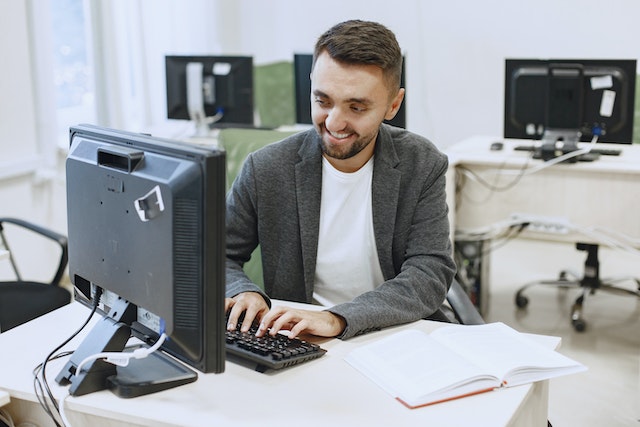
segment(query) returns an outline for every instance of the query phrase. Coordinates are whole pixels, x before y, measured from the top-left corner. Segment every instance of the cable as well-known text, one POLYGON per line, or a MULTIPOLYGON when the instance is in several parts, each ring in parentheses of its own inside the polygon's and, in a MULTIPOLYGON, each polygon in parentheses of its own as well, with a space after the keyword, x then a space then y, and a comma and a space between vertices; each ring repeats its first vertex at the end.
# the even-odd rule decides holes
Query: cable
POLYGON ((127 366, 131 359, 140 359, 145 358, 158 349, 168 337, 164 331, 154 345, 148 348, 139 348, 131 352, 103 352, 88 356, 79 363, 76 369, 76 375, 82 372, 82 368, 86 365, 98 359, 104 359, 108 362, 118 366, 127 366))
POLYGON ((70 352, 54 355, 57 352, 79 334, 88 324, 97 310, 102 293, 102 289, 98 287, 94 296, 94 301, 92 310, 82 326, 77 330, 67 339, 48 354, 43 362, 34 368, 34 390, 37 398, 41 406, 57 427, 62 427, 58 420, 56 419, 55 414, 60 415, 57 401, 53 395, 49 386, 46 376, 46 366, 49 361, 70 354, 70 352), (53 407, 53 409, 47 401, 47 396, 53 407))
MULTIPOLYGON (((162 345, 168 338, 165 332, 162 332, 158 340, 149 348, 139 348, 131 352, 102 352, 87 357, 80 362, 76 369, 76 375, 80 374, 85 366, 86 365, 98 359, 104 359, 108 362, 120 366, 127 366, 131 359, 140 359, 145 358, 160 348, 162 345)), ((65 401, 71 395, 67 393, 66 395, 61 398, 58 406, 59 410, 58 412, 65 426, 70 426, 65 413, 65 401)))
POLYGON ((0 423, 5 425, 8 427, 15 427, 15 424, 9 412, 4 410, 5 409, 0 409, 0 423))
MULTIPOLYGON (((455 233, 455 241, 471 241, 494 240, 504 236, 505 230, 507 233, 506 241, 501 243, 500 246, 517 236, 526 228, 533 224, 545 224, 544 218, 534 216, 519 215, 516 217, 497 222, 485 227, 474 229, 457 229, 455 233), (510 235, 514 227, 520 227, 516 235, 510 235)), ((574 224, 568 221, 561 221, 561 227, 569 233, 577 233, 587 237, 592 240, 597 244, 602 244, 614 249, 623 250, 633 255, 640 257, 640 251, 637 247, 639 243, 637 239, 631 239, 617 232, 599 227, 586 227, 574 224)), ((551 226, 560 224, 556 221, 550 220, 546 223, 551 226)), ((490 251, 494 250, 499 246, 493 246, 490 251)))
POLYGON ((506 191, 514 187, 527 173, 529 163, 532 158, 533 153, 522 166, 519 170, 515 171, 509 170, 505 168, 506 161, 498 168, 493 171, 498 175, 505 174, 517 174, 515 178, 510 182, 503 186, 498 186, 487 181, 481 175, 470 169, 464 166, 457 166, 455 171, 459 171, 463 174, 482 185, 488 189, 495 192, 506 191))
MULTIPOLYGON (((524 175, 529 175, 540 171, 559 163, 561 163, 574 157, 589 153, 598 140, 598 135, 594 135, 591 141, 587 145, 554 158, 537 165, 531 169, 527 169, 524 171, 524 175)), ((509 174, 513 174, 513 171, 503 171, 503 173, 509 174)))

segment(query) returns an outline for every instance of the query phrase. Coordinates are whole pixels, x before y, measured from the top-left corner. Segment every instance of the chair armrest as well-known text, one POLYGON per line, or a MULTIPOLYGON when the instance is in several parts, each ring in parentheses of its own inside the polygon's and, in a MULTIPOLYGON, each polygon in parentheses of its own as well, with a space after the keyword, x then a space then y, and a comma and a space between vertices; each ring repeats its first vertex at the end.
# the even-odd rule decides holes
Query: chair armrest
POLYGON ((447 294, 447 300, 449 303, 460 323, 467 325, 484 324, 484 320, 472 302, 462 285, 454 278, 447 294))
POLYGON ((58 244, 61 250, 60 261, 59 259, 58 268, 53 278, 50 283, 57 286, 61 280, 68 262, 68 240, 66 236, 28 221, 14 218, 6 218, 0 218, 0 232, 2 232, 4 223, 9 223, 24 228, 51 240, 58 244))

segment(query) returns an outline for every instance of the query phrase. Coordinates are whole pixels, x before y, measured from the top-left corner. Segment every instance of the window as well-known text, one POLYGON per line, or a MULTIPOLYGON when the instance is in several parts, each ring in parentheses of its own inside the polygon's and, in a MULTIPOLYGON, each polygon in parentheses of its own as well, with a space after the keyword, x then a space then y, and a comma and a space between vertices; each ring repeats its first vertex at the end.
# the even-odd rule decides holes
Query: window
POLYGON ((53 71, 58 134, 63 145, 68 144, 68 130, 70 126, 80 123, 96 123, 95 88, 93 75, 89 1, 83 0, 50 0, 52 25, 53 71))

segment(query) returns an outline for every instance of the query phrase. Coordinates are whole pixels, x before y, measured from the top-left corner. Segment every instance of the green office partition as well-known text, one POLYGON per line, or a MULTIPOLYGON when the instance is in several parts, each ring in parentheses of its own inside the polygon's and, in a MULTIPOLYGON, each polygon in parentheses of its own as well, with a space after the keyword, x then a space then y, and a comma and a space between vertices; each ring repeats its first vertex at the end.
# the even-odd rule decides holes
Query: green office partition
POLYGON ((285 125, 291 125, 295 124, 295 95, 293 65, 292 62, 287 62, 284 61, 267 64, 254 66, 254 98, 260 126, 275 128, 285 125))

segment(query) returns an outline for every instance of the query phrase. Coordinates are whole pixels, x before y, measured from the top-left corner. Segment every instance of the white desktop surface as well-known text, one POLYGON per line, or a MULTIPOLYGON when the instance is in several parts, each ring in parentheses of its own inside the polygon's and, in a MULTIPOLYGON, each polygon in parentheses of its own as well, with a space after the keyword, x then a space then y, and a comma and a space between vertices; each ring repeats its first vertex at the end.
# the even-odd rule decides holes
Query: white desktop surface
MULTIPOLYGON (((637 191, 640 178, 640 145, 597 143, 596 147, 623 150, 620 156, 603 156, 592 162, 560 163, 522 177, 510 189, 503 191, 494 191, 462 174, 454 175, 457 169, 463 168, 476 174, 495 186, 505 186, 515 180, 518 172, 524 167, 533 168, 542 164, 542 160, 530 159, 532 153, 514 150, 514 146, 535 144, 533 140, 515 140, 484 136, 476 136, 464 140, 446 149, 450 164, 447 186, 451 221, 455 228, 469 230, 485 227, 507 219, 514 213, 520 213, 562 218, 580 227, 594 227, 604 229, 640 240, 640 222, 637 218, 640 207, 640 198, 637 191), (491 143, 496 141, 504 142, 504 149, 497 151, 490 150, 491 143)), ((579 241, 601 243, 582 235, 568 235, 537 233, 526 236, 546 240, 572 242, 579 241)))
MULTIPOLYGON (((72 425, 113 425, 184 426, 252 426, 287 425, 326 426, 387 425, 488 426, 546 426, 548 402, 548 381, 478 395, 412 410, 406 408, 342 359, 350 350, 403 328, 417 328, 429 332, 443 324, 427 321, 421 321, 361 336, 345 341, 330 339, 318 341, 329 352, 322 358, 277 372, 259 373, 228 361, 224 374, 200 374, 196 382, 166 391, 130 399, 120 399, 107 390, 83 396, 66 398, 66 414, 72 425)), ((9 392, 12 400, 36 401, 33 388, 32 370, 53 349, 81 325, 90 311, 76 302, 0 335, 0 389, 9 392)), ((66 389, 55 384, 55 377, 68 358, 48 363, 47 375, 54 394, 58 399, 66 395, 66 389)), ((541 337, 541 342, 553 348, 560 341, 541 337)), ((79 342, 76 338, 68 348, 76 348, 79 342)))

